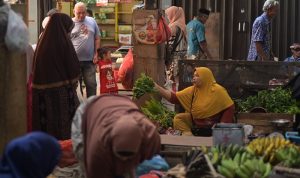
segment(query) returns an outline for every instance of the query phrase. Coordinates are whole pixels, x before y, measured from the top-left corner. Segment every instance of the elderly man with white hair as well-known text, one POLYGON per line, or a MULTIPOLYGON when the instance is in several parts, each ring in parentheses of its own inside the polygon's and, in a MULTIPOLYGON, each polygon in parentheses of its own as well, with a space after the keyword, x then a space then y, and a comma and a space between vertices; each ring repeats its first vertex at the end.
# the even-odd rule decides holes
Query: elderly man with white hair
POLYGON ((71 33, 71 39, 77 54, 79 61, 80 61, 81 75, 86 86, 86 92, 88 97, 96 95, 96 89, 97 85, 96 80, 96 70, 95 66, 98 62, 97 50, 100 46, 100 34, 97 22, 91 17, 87 17, 87 9, 85 4, 81 2, 77 2, 74 7, 74 13, 75 17, 72 19, 75 25, 71 33))
POLYGON ((271 21, 276 15, 278 11, 279 7, 279 2, 276 0, 266 0, 264 4, 263 9, 264 13, 260 16, 255 19, 252 30, 251 42, 250 46, 247 60, 250 61, 264 61, 273 60, 274 56, 272 51, 271 40, 271 21))

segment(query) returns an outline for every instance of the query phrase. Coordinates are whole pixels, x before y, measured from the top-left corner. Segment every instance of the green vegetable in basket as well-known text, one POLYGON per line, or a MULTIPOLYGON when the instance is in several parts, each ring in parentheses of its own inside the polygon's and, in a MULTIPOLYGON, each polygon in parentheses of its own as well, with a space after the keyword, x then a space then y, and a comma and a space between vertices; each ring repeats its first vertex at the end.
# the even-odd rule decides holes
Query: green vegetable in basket
POLYGON ((154 85, 155 87, 153 79, 147 76, 143 73, 142 73, 140 78, 137 79, 134 84, 133 89, 133 99, 138 99, 142 96, 147 93, 151 93, 155 92, 154 85))

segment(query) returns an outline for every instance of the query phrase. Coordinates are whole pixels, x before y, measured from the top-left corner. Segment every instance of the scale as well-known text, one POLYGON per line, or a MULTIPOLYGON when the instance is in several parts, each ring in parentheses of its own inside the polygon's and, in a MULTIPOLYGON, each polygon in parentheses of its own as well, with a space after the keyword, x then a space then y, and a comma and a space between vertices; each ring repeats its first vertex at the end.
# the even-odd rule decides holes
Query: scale
POLYGON ((284 135, 287 130, 288 127, 290 123, 290 121, 286 119, 278 119, 276 120, 270 121, 276 131, 270 134, 269 133, 269 137, 279 137, 284 138, 284 135))

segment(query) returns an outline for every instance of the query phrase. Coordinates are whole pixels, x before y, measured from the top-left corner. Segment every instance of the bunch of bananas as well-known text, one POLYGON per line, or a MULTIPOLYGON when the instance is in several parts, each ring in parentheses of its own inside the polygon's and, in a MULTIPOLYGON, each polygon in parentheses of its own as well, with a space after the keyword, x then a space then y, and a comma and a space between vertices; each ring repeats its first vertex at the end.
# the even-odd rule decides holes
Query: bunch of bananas
POLYGON ((284 166, 287 167, 299 167, 300 165, 300 152, 298 148, 294 147, 285 147, 276 151, 275 155, 277 160, 284 166))
POLYGON ((187 178, 194 177, 202 177, 211 175, 210 169, 207 163, 207 161, 204 155, 204 153, 200 147, 194 147, 183 155, 183 163, 185 167, 186 165, 186 176, 187 178))
POLYGON ((234 159, 223 159, 220 164, 217 168, 218 172, 227 178, 250 178, 254 177, 265 178, 269 176, 272 168, 270 163, 266 163, 261 159, 252 158, 248 159, 245 155, 248 153, 244 152, 243 154, 237 153, 234 159))
POLYGON ((275 155, 276 150, 286 147, 295 146, 288 140, 283 139, 285 138, 275 137, 271 137, 273 138, 267 137, 263 138, 258 138, 252 141, 246 148, 248 152, 256 155, 257 156, 262 156, 264 161, 266 162, 270 162, 272 164, 276 164, 277 162, 275 155))
MULTIPOLYGON (((235 154, 239 153, 241 154, 246 152, 246 149, 243 147, 236 144, 229 144, 228 146, 220 145, 215 146, 210 148, 210 153, 208 153, 209 156, 212 164, 215 166, 216 166, 220 163, 222 159, 226 159, 230 158, 232 159, 237 155, 235 154)), ((248 156, 251 156, 249 153, 248 156)))

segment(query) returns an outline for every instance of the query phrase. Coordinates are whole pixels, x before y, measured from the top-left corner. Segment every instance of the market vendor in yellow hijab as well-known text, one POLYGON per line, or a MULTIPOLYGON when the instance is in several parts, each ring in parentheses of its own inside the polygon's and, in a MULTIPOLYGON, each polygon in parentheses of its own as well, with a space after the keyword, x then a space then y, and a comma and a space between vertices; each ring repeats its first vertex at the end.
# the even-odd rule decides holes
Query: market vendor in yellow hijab
POLYGON ((234 103, 228 94, 225 88, 220 85, 216 83, 215 79, 211 70, 205 67, 199 67, 195 69, 193 80, 193 84, 194 85, 175 93, 165 89, 156 84, 154 85, 161 95, 161 96, 173 103, 180 103, 185 110, 185 113, 180 113, 175 116, 173 121, 173 125, 174 129, 180 130, 184 135, 192 135, 191 129, 194 123, 198 128, 210 128, 216 123, 220 122, 229 123, 233 122, 234 107, 234 103))

